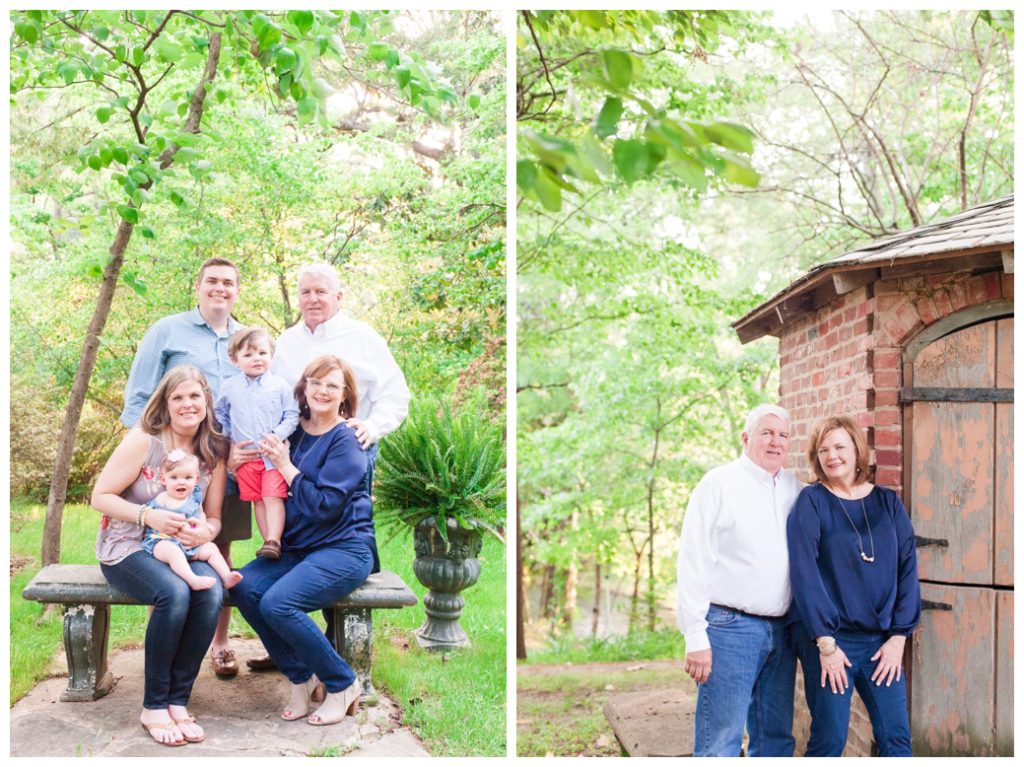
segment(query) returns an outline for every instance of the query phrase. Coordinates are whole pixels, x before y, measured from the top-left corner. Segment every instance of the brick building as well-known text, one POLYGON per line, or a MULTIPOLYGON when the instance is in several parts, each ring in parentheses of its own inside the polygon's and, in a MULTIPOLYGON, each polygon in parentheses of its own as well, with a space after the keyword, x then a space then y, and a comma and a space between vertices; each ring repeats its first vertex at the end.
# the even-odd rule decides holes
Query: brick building
MULTIPOLYGON (((989 755, 1013 754, 1013 195, 965 210, 955 216, 871 244, 817 266, 733 325, 743 343, 771 334, 780 340, 780 402, 793 416, 792 464, 803 481, 813 479, 806 462, 807 436, 816 421, 831 413, 852 414, 866 430, 876 482, 899 491, 915 525, 924 611, 907 657, 914 754, 989 755)), ((855 698, 847 755, 871 754, 871 731, 864 706, 855 698)), ((807 712, 798 680, 798 754, 806 742, 807 712)))

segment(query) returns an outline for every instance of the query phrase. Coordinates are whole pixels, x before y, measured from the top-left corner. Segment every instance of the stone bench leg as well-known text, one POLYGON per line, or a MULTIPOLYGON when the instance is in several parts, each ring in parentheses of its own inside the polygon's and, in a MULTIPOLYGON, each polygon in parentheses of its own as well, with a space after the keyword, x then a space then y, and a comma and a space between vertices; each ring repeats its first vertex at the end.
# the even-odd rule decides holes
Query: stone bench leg
POLYGON ((110 622, 110 607, 106 605, 77 604, 64 606, 63 634, 69 677, 67 689, 62 693, 60 699, 69 702, 92 701, 107 694, 112 687, 113 679, 107 664, 108 637, 110 622))
POLYGON ((361 683, 363 697, 369 700, 377 698, 371 679, 372 649, 372 611, 367 608, 352 608, 344 610, 332 609, 334 647, 340 656, 352 667, 361 683))

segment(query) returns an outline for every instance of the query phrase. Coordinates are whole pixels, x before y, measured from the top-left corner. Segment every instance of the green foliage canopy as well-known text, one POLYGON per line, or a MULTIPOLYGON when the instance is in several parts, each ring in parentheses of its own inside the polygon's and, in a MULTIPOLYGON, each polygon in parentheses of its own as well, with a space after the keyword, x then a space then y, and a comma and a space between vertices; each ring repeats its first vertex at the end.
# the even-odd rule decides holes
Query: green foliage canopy
POLYGON ((578 196, 587 185, 618 182, 633 183, 664 169, 682 185, 702 191, 708 187, 708 175, 720 176, 727 182, 756 187, 759 176, 748 161, 753 148, 753 132, 734 121, 700 118, 689 105, 679 108, 682 77, 661 77, 660 60, 704 59, 718 46, 721 34, 741 37, 747 34, 732 27, 737 16, 725 11, 630 11, 521 11, 519 16, 517 117, 520 124, 516 185, 523 196, 554 212, 561 210, 565 191, 578 196))
MULTIPOLYGON (((79 71, 71 87, 43 72, 82 55, 106 59, 102 83, 137 94, 131 73, 123 81, 107 72, 124 64, 73 35, 44 49, 44 38, 18 37, 12 43, 11 313, 13 399, 29 404, 11 413, 15 494, 45 495, 61 411, 72 381, 113 230, 123 218, 118 206, 135 209, 142 237, 133 240, 100 348, 76 447, 70 495, 81 497, 118 437, 122 390, 139 337, 155 319, 194 306, 193 284, 199 264, 212 255, 228 256, 242 268, 242 291, 235 315, 243 324, 263 324, 277 334, 297 319, 293 277, 301 263, 323 259, 339 266, 346 286, 343 310, 374 325, 386 337, 414 392, 468 398, 473 387, 499 390, 504 380, 473 366, 485 352, 504 368, 505 285, 504 234, 504 40, 491 14, 333 14, 317 11, 312 15, 266 14, 282 30, 280 42, 263 26, 264 51, 251 29, 257 14, 174 14, 164 27, 186 51, 177 62, 162 62, 151 44, 141 68, 143 79, 176 105, 186 103, 198 76, 181 68, 198 49, 183 30, 222 22, 236 31, 223 42, 234 64, 215 77, 201 133, 184 137, 175 165, 160 169, 155 142, 181 139, 178 106, 154 112, 150 126, 140 122, 149 153, 129 151, 139 141, 129 108, 116 107, 105 123, 94 113, 115 96, 79 71), (300 84, 324 80, 332 89, 314 121, 300 116, 294 79, 283 94, 273 56, 299 34, 342 40, 345 59, 293 41, 300 84), (153 165, 156 180, 138 206, 124 187, 130 170, 153 165), (406 59, 424 70, 415 104, 400 69, 406 59), (398 54, 398 65, 372 59, 368 45, 378 40, 398 54), (96 156, 110 147, 110 164, 94 169, 78 156, 96 156), (423 102, 441 88, 457 95, 423 102), (129 164, 120 163, 114 149, 124 148, 129 164)), ((156 28, 164 17, 124 12, 108 25, 105 45, 156 28)), ((55 32, 68 27, 48 15, 41 31, 55 32)), ((91 11, 84 18, 91 25, 104 20, 91 11)))

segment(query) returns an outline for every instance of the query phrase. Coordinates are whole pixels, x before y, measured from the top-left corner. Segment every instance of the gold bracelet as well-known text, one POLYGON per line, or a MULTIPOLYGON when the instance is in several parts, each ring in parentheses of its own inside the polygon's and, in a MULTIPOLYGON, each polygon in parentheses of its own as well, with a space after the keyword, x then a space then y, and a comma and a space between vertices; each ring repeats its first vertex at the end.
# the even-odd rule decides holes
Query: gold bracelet
POLYGON ((147 507, 146 504, 141 504, 138 509, 137 513, 136 524, 141 526, 143 518, 144 511, 147 507))
POLYGON ((146 518, 148 513, 149 507, 145 505, 140 513, 140 525, 145 527, 146 523, 146 518))

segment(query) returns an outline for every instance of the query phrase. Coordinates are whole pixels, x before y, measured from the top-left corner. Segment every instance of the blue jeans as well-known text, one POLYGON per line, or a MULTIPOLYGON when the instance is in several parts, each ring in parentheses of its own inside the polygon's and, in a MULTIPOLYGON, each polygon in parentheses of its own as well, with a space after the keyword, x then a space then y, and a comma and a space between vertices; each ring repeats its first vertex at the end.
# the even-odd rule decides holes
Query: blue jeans
POLYGON ((307 613, 337 601, 353 591, 365 581, 371 570, 372 556, 368 546, 361 541, 350 541, 334 547, 303 552, 283 551, 279 561, 257 558, 242 568, 243 580, 230 591, 243 616, 256 632, 279 669, 294 684, 304 683, 314 673, 330 692, 339 692, 349 687, 357 677, 352 669, 338 654, 320 629, 307 613))
POLYGON ((141 549, 115 565, 101 564, 101 570, 111 585, 144 603, 155 606, 146 629, 145 650, 144 708, 155 710, 164 709, 171 705, 186 706, 204 657, 212 641, 223 600, 223 590, 220 578, 208 563, 197 561, 188 562, 191 568, 197 575, 214 577, 216 583, 208 590, 194 591, 164 563, 157 560, 141 549))
POLYGON ((785 618, 765 618, 748 615, 732 609, 712 605, 707 613, 708 635, 712 652, 712 669, 707 682, 698 685, 698 698, 695 716, 694 756, 740 756, 745 722, 749 736, 748 755, 752 757, 766 756, 791 757, 795 746, 792 730, 796 659, 786 637, 785 618))
MULTIPOLYGON (((363 485, 372 504, 372 488, 375 465, 378 453, 378 443, 375 442, 366 449, 367 469, 363 479, 363 485)), ((324 608, 322 613, 326 626, 324 633, 330 643, 334 643, 334 612, 332 608, 324 608)), ((380 572, 380 565, 378 553, 375 545, 372 554, 372 566, 371 573, 380 572)))
POLYGON ((821 669, 818 650, 813 639, 801 625, 793 633, 804 676, 805 695, 812 719, 806 756, 841 756, 847 742, 853 687, 857 690, 868 711, 875 741, 882 757, 912 756, 906 693, 905 669, 899 681, 893 680, 891 686, 877 685, 870 680, 878 662, 869 660, 887 639, 880 633, 839 630, 835 637, 838 645, 853 665, 845 670, 851 685, 843 694, 833 693, 828 685, 820 687, 821 669))
POLYGON ((367 465, 366 473, 364 476, 364 486, 367 493, 372 499, 372 488, 375 465, 378 453, 378 443, 375 442, 366 449, 367 465))

